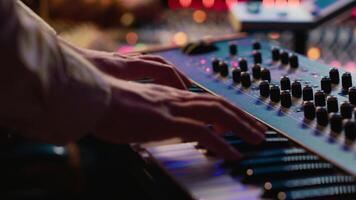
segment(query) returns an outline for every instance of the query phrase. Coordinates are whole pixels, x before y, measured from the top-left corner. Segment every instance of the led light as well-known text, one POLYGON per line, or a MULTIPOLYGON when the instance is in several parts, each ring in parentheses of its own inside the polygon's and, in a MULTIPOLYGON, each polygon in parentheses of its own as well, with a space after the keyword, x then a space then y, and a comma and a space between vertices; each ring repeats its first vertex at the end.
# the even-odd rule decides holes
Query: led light
POLYGON ((316 47, 311 47, 307 52, 308 59, 309 58, 312 60, 316 60, 320 58, 321 54, 320 49, 316 47))
POLYGON ((193 16, 193 20, 197 23, 202 23, 206 21, 207 17, 207 16, 206 12, 205 12, 201 10, 196 10, 195 12, 194 10, 193 16))

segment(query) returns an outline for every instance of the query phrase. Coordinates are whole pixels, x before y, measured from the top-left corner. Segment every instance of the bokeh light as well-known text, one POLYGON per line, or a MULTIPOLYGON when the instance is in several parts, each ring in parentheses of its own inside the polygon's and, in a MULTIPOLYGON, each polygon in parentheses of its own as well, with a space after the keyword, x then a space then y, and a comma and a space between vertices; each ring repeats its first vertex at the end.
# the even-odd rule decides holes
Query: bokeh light
POLYGON ((173 39, 173 43, 179 46, 181 46, 185 45, 188 41, 188 37, 186 33, 182 32, 178 32, 174 35, 173 39))
POLYGON ((321 52, 319 48, 315 47, 312 47, 308 49, 307 53, 307 57, 311 59, 312 60, 318 60, 321 56, 321 52))
POLYGON ((127 43, 130 45, 135 45, 138 41, 138 35, 134 32, 129 32, 128 34, 127 32, 126 39, 127 43))
POLYGON ((197 23, 202 23, 206 21, 207 17, 206 11, 205 13, 203 10, 197 10, 193 12, 193 20, 197 23))
POLYGON ((134 23, 135 19, 135 17, 132 13, 128 12, 127 12, 123 14, 120 19, 120 23, 124 26, 130 26, 134 23))

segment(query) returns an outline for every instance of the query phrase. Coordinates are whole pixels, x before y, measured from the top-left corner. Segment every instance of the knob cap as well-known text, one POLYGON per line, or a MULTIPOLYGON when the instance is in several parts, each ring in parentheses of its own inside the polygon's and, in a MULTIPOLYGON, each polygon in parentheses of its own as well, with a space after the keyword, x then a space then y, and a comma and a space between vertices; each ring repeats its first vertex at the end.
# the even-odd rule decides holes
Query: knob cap
POLYGON ((338 99, 334 96, 328 96, 327 99, 327 109, 329 113, 333 112, 337 113, 335 112, 338 112, 338 99))
POLYGON ((238 84, 239 83, 241 82, 241 69, 239 68, 235 68, 234 70, 233 68, 232 74, 233 82, 238 84))
POLYGON ((331 83, 334 84, 339 84, 340 80, 339 75, 339 70, 335 68, 331 68, 333 69, 330 69, 329 74, 330 80, 331 78, 331 83))
POLYGON ((302 87, 300 82, 298 81, 294 81, 292 84, 292 96, 296 98, 301 98, 302 94, 302 87))
POLYGON ((352 87, 350 88, 349 89, 349 93, 348 91, 349 99, 350 103, 354 105, 356 105, 356 87, 352 87))
POLYGON ((281 62, 283 65, 288 65, 289 63, 289 53, 285 51, 282 51, 280 56, 281 62))
POLYGON ((329 118, 330 124, 330 128, 333 132, 338 134, 341 133, 342 129, 342 120, 343 120, 341 116, 339 114, 335 113, 331 113, 330 116, 330 120, 329 118))
POLYGON ((271 52, 272 56, 272 60, 275 62, 279 61, 280 57, 280 50, 278 48, 274 47, 275 48, 272 48, 271 52))
POLYGON ((316 91, 314 95, 315 105, 316 106, 322 107, 326 105, 326 96, 324 92, 320 90, 316 91))
POLYGON ((248 71, 248 64, 246 59, 244 58, 240 58, 239 61, 239 66, 241 70, 242 71, 244 71, 242 72, 248 71))
POLYGON ((327 125, 329 120, 328 119, 328 114, 327 110, 323 107, 317 107, 316 112, 317 123, 322 126, 326 126, 327 125))
POLYGON ((292 101, 290 92, 287 90, 285 90, 281 92, 281 105, 286 108, 290 108, 292 105, 292 101))
POLYGON ((308 86, 310 85, 305 85, 307 86, 304 86, 303 91, 303 100, 305 101, 309 101, 313 100, 313 91, 312 87, 308 86))
POLYGON ((219 73, 220 71, 220 60, 216 58, 214 58, 212 62, 212 68, 214 73, 219 73))
POLYGON ((356 138, 356 121, 354 120, 349 119, 345 121, 344 126, 345 136, 346 140, 350 143, 354 142, 356 138))
POLYGON ((261 77, 261 68, 260 64, 255 64, 252 68, 252 74, 254 79, 260 79, 261 77))
POLYGON ((283 76, 280 81, 281 89, 284 90, 290 90, 291 88, 291 84, 290 80, 288 76, 283 76))
POLYGON ((353 106, 348 102, 347 101, 343 102, 340 106, 340 113, 343 118, 347 118, 351 119, 352 118, 353 106))
POLYGON ((271 85, 270 92, 270 99, 271 101, 276 103, 280 101, 280 89, 278 85, 273 85, 272 87, 271 85))
POLYGON ((262 62, 262 55, 260 51, 253 51, 253 56, 255 65, 256 64, 261 64, 262 62))
POLYGON ((257 41, 253 42, 253 46, 252 44, 254 50, 260 50, 261 48, 261 43, 257 41))
POLYGON ((270 92, 270 86, 268 81, 262 81, 259 86, 260 94, 261 96, 266 98, 267 97, 269 96, 270 92))
POLYGON ((230 55, 235 56, 233 55, 237 55, 238 51, 238 49, 237 45, 232 43, 232 44, 229 45, 229 49, 230 55))
POLYGON ((345 72, 342 76, 342 87, 344 91, 348 91, 349 88, 352 87, 352 77, 350 73, 349 72, 345 72))
POLYGON ((290 67, 294 69, 298 68, 299 66, 299 60, 297 55, 293 54, 292 54, 289 59, 290 67))
POLYGON ((220 75, 224 77, 227 77, 229 72, 228 68, 228 64, 225 62, 220 62, 220 75))
POLYGON ((304 117, 307 119, 312 120, 315 118, 315 107, 313 102, 311 101, 305 101, 303 104, 304 113, 304 117))
POLYGON ((321 89, 327 94, 329 94, 331 92, 332 88, 331 83, 331 79, 328 77, 323 77, 321 80, 321 89))
POLYGON ((247 72, 242 72, 241 75, 241 83, 243 87, 247 88, 251 86, 251 81, 250 74, 247 72))
POLYGON ((263 68, 261 71, 261 79, 263 80, 267 80, 269 83, 271 81, 271 77, 270 70, 266 68, 263 68))

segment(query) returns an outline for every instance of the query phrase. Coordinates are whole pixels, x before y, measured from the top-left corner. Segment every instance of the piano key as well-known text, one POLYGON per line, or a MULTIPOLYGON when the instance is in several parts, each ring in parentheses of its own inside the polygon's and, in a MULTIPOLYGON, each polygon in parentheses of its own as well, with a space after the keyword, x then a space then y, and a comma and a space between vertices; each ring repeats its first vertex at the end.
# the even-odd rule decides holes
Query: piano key
POLYGON ((245 153, 244 156, 245 159, 252 158, 262 157, 277 156, 297 155, 306 155, 308 154, 307 151, 301 148, 297 148, 293 147, 294 148, 280 148, 269 150, 253 152, 249 153, 245 153))
POLYGON ((291 144, 287 138, 266 138, 261 144, 254 146, 255 145, 251 145, 241 140, 232 140, 228 141, 228 143, 236 148, 240 151, 244 153, 246 152, 266 150, 266 149, 283 148, 290 147, 291 145, 291 144))
POLYGON ((250 159, 244 160, 239 163, 239 167, 242 168, 250 167, 265 166, 279 164, 284 164, 299 163, 303 163, 320 161, 320 159, 318 156, 312 155, 293 155, 291 156, 286 156, 270 157, 260 158, 250 159))

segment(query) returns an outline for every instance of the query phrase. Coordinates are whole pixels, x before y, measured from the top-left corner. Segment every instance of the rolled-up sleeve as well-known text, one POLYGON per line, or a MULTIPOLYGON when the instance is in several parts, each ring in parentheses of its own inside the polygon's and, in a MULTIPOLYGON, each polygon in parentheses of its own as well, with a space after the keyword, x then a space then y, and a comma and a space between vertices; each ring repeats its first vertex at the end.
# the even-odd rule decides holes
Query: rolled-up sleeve
POLYGON ((44 29, 42 24, 28 15, 30 11, 18 8, 24 6, 13 0, 0 0, 0 53, 1 61, 0 82, 0 125, 19 129, 29 136, 46 141, 60 144, 75 140, 87 132, 90 131, 106 110, 110 102, 110 87, 103 79, 103 75, 88 61, 66 46, 57 41, 57 37, 49 27, 44 29))

